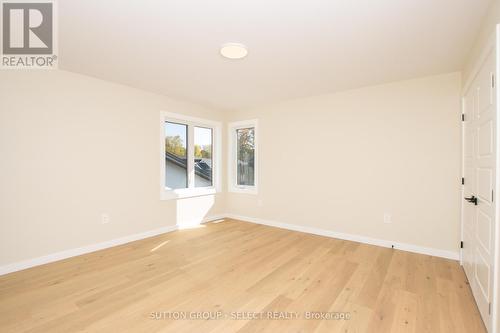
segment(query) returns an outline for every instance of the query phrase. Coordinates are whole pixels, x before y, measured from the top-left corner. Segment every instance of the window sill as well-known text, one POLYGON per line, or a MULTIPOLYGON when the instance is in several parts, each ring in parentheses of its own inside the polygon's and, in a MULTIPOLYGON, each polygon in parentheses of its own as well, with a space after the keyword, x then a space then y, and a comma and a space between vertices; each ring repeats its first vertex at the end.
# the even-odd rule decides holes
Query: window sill
POLYGON ((255 187, 237 187, 231 186, 228 190, 229 192, 236 193, 246 194, 257 195, 258 193, 257 188, 255 187))
POLYGON ((217 189, 213 188, 206 187, 208 188, 199 188, 179 189, 173 190, 163 189, 161 193, 161 200, 170 200, 188 198, 208 195, 212 195, 217 193, 217 189))

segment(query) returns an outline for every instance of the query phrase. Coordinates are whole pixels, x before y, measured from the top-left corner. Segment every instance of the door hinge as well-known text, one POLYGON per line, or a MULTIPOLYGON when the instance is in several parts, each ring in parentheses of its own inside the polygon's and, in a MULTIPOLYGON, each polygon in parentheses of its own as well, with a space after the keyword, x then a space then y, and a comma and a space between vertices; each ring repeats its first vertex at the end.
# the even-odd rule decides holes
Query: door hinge
POLYGON ((491 314, 491 304, 490 302, 488 307, 489 307, 488 311, 490 316, 491 314))
POLYGON ((491 75, 491 79, 492 83, 491 81, 492 87, 493 88, 495 88, 495 75, 493 74, 491 75))
POLYGON ((492 190, 491 195, 491 201, 494 202, 494 190, 492 190))
POLYGON ((462 240, 460 243, 460 248, 462 249, 464 246, 464 244, 462 240))
POLYGON ((461 117, 462 121, 465 121, 465 114, 462 114, 461 117))
POLYGON ((464 185, 465 184, 465 180, 463 176, 461 179, 461 184, 464 185))

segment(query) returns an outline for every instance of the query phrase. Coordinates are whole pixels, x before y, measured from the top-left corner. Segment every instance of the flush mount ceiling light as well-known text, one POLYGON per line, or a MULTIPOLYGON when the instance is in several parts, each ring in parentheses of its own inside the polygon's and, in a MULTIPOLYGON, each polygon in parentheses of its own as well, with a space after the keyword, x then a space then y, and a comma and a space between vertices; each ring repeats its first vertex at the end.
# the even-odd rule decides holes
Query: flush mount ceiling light
POLYGON ((248 53, 246 46, 242 44, 238 43, 226 43, 221 46, 220 52, 223 57, 230 59, 241 59, 245 57, 248 53))

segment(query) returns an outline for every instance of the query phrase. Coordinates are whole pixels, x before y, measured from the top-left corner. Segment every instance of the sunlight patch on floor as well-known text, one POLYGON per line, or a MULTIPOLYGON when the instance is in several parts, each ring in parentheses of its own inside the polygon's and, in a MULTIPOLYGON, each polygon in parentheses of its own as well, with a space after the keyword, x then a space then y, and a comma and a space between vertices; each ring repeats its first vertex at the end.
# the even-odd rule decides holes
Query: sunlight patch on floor
POLYGON ((149 251, 152 252, 153 252, 157 250, 169 242, 169 240, 168 240, 166 241, 165 241, 156 246, 149 251))

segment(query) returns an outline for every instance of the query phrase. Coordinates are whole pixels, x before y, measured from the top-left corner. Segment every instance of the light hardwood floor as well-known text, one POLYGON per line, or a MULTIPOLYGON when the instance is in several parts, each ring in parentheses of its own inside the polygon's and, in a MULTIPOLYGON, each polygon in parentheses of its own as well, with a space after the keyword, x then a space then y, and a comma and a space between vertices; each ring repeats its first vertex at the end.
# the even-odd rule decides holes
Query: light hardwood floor
POLYGON ((231 220, 219 223, 209 223, 198 228, 178 231, 11 274, 0 277, 0 332, 295 332, 485 332, 461 266, 454 261, 231 220), (350 320, 305 320, 305 312, 350 313, 350 320), (175 311, 183 311, 179 315, 227 315, 223 320, 174 320, 175 311), (252 315, 266 314, 270 311, 299 318, 275 320, 248 319, 252 315), (246 315, 247 319, 234 319, 236 315, 246 315))

